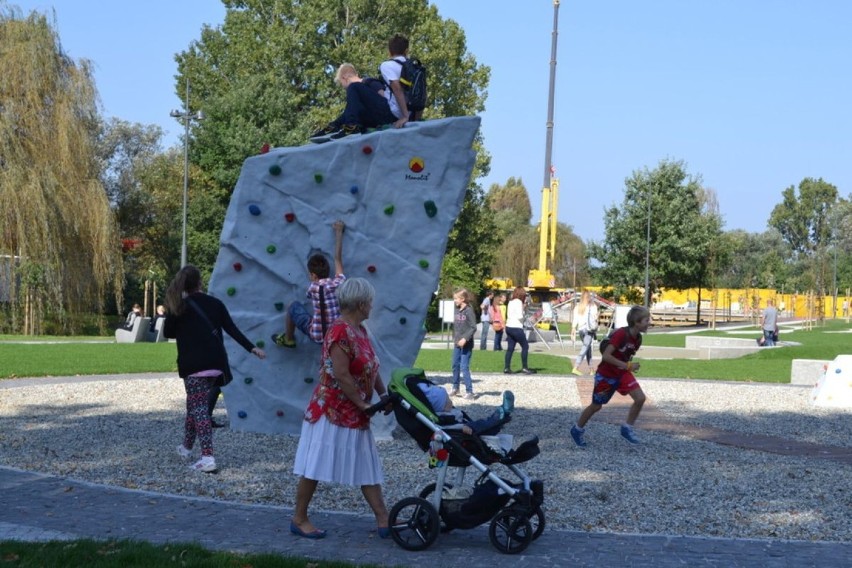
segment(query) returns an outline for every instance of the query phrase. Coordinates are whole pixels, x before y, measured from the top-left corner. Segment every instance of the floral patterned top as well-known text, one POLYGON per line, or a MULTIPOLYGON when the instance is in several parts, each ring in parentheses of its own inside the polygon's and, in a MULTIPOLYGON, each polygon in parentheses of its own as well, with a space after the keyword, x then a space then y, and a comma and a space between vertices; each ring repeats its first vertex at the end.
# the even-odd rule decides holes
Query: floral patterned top
POLYGON ((305 420, 313 424, 324 414, 330 423, 343 427, 357 429, 365 429, 369 427, 370 418, 347 398, 334 376, 331 357, 331 348, 336 344, 349 358, 349 371, 363 400, 368 401, 372 395, 379 369, 379 362, 374 352, 365 328, 361 326, 355 328, 339 318, 328 329, 323 342, 319 383, 313 393, 305 413, 305 420))

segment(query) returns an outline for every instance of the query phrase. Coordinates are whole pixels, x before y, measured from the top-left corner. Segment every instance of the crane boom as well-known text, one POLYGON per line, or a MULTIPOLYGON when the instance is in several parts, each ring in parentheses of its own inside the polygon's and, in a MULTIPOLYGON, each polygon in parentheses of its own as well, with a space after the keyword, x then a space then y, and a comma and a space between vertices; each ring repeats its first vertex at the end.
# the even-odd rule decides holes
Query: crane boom
POLYGON ((553 288, 555 284, 555 279, 548 269, 548 257, 552 264, 555 254, 559 182, 555 175, 555 170, 552 163, 552 146, 556 67, 558 28, 558 18, 559 0, 553 0, 554 9, 550 68, 548 104, 546 128, 546 137, 544 175, 544 179, 542 187, 542 196, 541 219, 539 227, 540 238, 539 247, 539 259, 538 268, 531 269, 528 276, 528 287, 539 288, 553 288))

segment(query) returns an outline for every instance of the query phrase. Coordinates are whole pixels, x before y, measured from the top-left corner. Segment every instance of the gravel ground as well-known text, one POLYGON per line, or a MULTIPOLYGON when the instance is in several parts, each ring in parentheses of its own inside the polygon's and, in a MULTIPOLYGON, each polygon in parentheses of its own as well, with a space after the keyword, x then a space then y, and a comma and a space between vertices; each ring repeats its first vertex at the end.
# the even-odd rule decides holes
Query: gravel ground
MULTIPOLYGON (((534 433, 541 437, 541 455, 522 466, 533 477, 545 481, 545 507, 548 527, 587 531, 840 541, 852 541, 852 466, 815 458, 788 457, 697 441, 688 437, 641 430, 642 417, 636 425, 643 444, 633 447, 620 438, 617 426, 593 420, 587 428, 588 448, 578 449, 567 432, 585 402, 579 399, 574 380, 566 377, 481 375, 474 379, 478 400, 457 402, 476 418, 499 404, 504 388, 516 392, 516 413, 504 432, 514 434, 516 444, 534 433)), ((130 488, 253 503, 292 506, 296 479, 291 473, 297 438, 216 430, 214 445, 220 474, 206 475, 189 471, 173 449, 182 439, 184 396, 181 380, 171 377, 140 380, 66 382, 0 389, 0 465, 130 488)), ((767 434, 804 442, 852 448, 852 411, 816 409, 808 403, 809 389, 784 385, 760 385, 643 379, 642 384, 651 404, 672 420, 747 433, 767 434)), ((378 442, 386 476, 385 493, 389 507, 435 480, 435 474, 408 435, 397 430, 394 440, 378 442)), ((357 488, 321 484, 313 508, 370 514, 357 488)), ((438 383, 448 381, 447 376, 430 376, 438 383)))

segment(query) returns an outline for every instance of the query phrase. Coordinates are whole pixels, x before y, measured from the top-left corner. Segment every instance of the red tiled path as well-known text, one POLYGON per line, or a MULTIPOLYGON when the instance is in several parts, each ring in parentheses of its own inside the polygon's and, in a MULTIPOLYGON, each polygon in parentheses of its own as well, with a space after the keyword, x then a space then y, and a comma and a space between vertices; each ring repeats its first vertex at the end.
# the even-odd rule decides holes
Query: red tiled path
MULTIPOLYGON (((852 466, 852 449, 834 446, 827 446, 795 441, 779 437, 743 433, 703 426, 697 426, 675 421, 669 418, 656 408, 652 400, 648 397, 640 415, 637 425, 638 429, 686 436, 700 440, 739 448, 783 455, 809 457, 829 460, 852 466)), ((593 419, 612 424, 622 424, 632 400, 629 396, 615 395, 612 399, 593 419)), ((586 405, 591 399, 593 381, 592 377, 579 377, 575 380, 581 401, 586 405)))

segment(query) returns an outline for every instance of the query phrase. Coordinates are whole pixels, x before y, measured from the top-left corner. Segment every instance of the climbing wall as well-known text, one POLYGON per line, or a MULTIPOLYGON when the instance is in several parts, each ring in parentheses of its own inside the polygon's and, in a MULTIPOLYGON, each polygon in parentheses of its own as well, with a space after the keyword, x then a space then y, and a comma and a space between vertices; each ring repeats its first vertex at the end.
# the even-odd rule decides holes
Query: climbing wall
POLYGON ((824 371, 820 376, 811 394, 811 402, 817 406, 852 409, 852 355, 839 355, 831 363, 826 366, 824 371))
MULTIPOLYGON (((245 161, 227 213, 220 240, 220 249, 208 292, 224 301, 240 329, 269 355, 261 362, 225 336, 235 380, 223 390, 232 430, 298 434, 305 408, 317 380, 320 348, 297 330, 295 350, 276 346, 270 336, 283 331, 286 307, 294 300, 305 302, 309 278, 305 262, 315 253, 325 254, 333 268, 334 220, 344 220, 343 261, 345 276, 367 278, 377 290, 372 312, 366 323, 381 363, 382 376, 387 383, 393 368, 413 365, 425 334, 424 319, 437 286, 448 235, 460 211, 476 156, 471 147, 479 126, 479 117, 461 117, 416 123, 411 127, 348 137, 320 145, 270 149, 245 161)), ((389 421, 377 417, 373 423, 378 435, 388 434, 389 421)))

